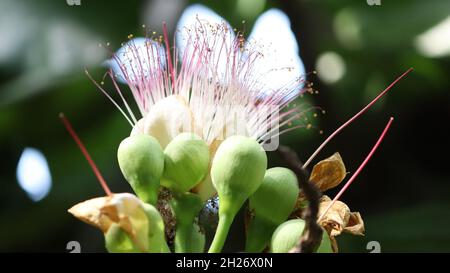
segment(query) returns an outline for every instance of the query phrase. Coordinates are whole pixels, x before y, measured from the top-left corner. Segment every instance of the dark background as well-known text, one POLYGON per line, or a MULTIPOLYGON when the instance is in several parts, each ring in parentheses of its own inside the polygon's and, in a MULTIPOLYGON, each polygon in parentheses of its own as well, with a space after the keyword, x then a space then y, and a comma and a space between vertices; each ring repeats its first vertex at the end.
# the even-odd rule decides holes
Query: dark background
MULTIPOLYGON (((303 99, 326 110, 326 115, 319 115, 312 130, 300 129, 282 136, 282 142, 296 150, 304 161, 330 132, 358 111, 399 75, 412 66, 416 70, 393 88, 390 94, 330 143, 317 159, 324 158, 336 151, 340 152, 350 173, 354 172, 370 149, 390 116, 396 118, 386 140, 352 186, 341 198, 352 210, 361 212, 366 225, 366 237, 339 236, 341 252, 368 252, 365 245, 370 241, 380 241, 382 252, 448 252, 450 248, 450 182, 448 169, 450 101, 449 90, 450 48, 441 54, 433 54, 418 46, 419 37, 450 16, 450 2, 443 0, 381 1, 381 6, 369 6, 365 0, 351 1, 319 1, 210 0, 200 2, 210 7, 239 29, 250 31, 258 15, 271 7, 278 7, 288 14, 300 46, 300 54, 308 71, 315 71, 317 60, 327 52, 338 54, 345 64, 345 73, 336 82, 327 82, 318 74, 308 78, 321 93, 303 99)), ((81 0, 81 6, 70 6, 64 1, 24 1, 3 0, 0 4, 0 145, 0 251, 66 252, 67 241, 80 241, 83 252, 104 251, 103 237, 99 231, 73 218, 65 211, 77 202, 104 194, 84 158, 57 118, 62 110, 70 119, 114 192, 131 191, 118 169, 116 150, 121 140, 129 134, 129 125, 113 106, 95 87, 83 72, 84 66, 100 81, 105 70, 100 65, 107 56, 96 44, 110 42, 113 49, 117 49, 130 33, 140 36, 142 23, 160 32, 161 21, 166 20, 172 34, 177 20, 188 1, 95 1, 81 0), (34 203, 17 184, 16 167, 24 147, 36 147, 46 156, 54 183, 47 197, 34 203)), ((428 41, 432 45, 448 44, 450 33, 450 28, 428 41)), ((270 165, 278 165, 280 159, 270 153, 270 165)), ((333 197, 337 190, 332 190, 328 194, 333 197)))

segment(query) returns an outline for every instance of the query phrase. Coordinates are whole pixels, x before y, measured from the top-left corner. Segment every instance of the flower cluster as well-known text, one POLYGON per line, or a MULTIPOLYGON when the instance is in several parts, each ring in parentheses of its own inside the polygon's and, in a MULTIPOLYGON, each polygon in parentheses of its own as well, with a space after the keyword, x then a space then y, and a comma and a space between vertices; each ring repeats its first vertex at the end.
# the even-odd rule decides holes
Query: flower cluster
MULTIPOLYGON (((199 5, 187 7, 180 19, 175 37, 176 49, 171 50, 165 24, 162 37, 131 38, 106 63, 109 68, 108 73, 124 107, 99 84, 93 82, 116 106, 132 126, 131 135, 123 140, 118 149, 118 160, 121 171, 137 195, 126 193, 112 194, 83 146, 65 118, 65 124, 94 169, 108 196, 92 199, 76 205, 69 210, 74 216, 101 229, 105 236, 106 248, 112 252, 203 252, 205 248, 205 235, 198 221, 198 215, 207 200, 217 195, 219 202, 219 222, 209 252, 221 252, 234 217, 248 199, 250 215, 247 227, 246 252, 259 252, 267 250, 274 252, 288 252, 297 242, 305 228, 301 212, 307 205, 295 174, 287 168, 277 167, 268 169, 266 150, 274 150, 278 147, 277 136, 296 127, 286 126, 302 115, 302 108, 288 108, 289 103, 306 91, 303 65, 299 56, 299 50, 286 15, 278 10, 269 10, 259 17, 252 32, 247 39, 211 10, 199 5), (127 84, 140 112, 140 118, 135 115, 121 90, 121 83, 127 84), (161 200, 161 189, 170 192, 170 198, 163 200, 170 209, 169 220, 159 207, 161 200), (167 228, 170 220, 175 220, 175 239, 168 244, 167 228)), ((325 231, 317 252, 337 251, 336 236, 345 231, 363 235, 364 227, 360 213, 352 213, 344 203, 323 196, 320 202, 319 223, 325 231)), ((314 165, 310 179, 322 192, 337 185, 345 178, 346 172, 341 157, 337 154, 314 165)))

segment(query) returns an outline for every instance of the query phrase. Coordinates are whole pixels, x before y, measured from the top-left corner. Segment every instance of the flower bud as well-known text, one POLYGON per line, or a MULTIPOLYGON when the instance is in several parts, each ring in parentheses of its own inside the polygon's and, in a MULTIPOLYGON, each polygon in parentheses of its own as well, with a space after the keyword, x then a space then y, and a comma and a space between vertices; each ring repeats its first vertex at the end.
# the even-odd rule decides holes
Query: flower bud
POLYGON ((215 237, 209 251, 212 252, 220 252, 225 241, 228 231, 235 216, 247 198, 255 192, 261 184, 267 167, 267 157, 265 152, 256 140, 242 136, 231 136, 224 141, 219 147, 212 162, 211 171, 211 176, 213 184, 218 192, 219 200, 219 222, 215 237))
POLYGON ((267 157, 265 152, 261 146, 253 139, 242 136, 231 136, 224 141, 219 147, 212 162, 211 173, 212 182, 218 193, 220 205, 218 210, 230 210, 236 213, 248 197, 254 193, 259 187, 263 180, 267 165, 267 157))
POLYGON ((298 182, 294 173, 289 169, 280 167, 276 167, 267 170, 264 177, 263 182, 256 192, 249 198, 249 208, 254 216, 250 221, 247 232, 246 248, 246 252, 261 252, 267 246, 276 227, 286 220, 294 209, 299 192, 298 182))
POLYGON ((249 199, 250 210, 253 210, 255 215, 268 220, 278 225, 285 221, 291 213, 295 206, 299 192, 298 182, 295 174, 289 169, 281 167, 276 167, 267 170, 261 185, 258 189, 249 199))
POLYGON ((212 181, 210 173, 211 165, 216 152, 222 141, 223 140, 214 140, 209 145, 210 162, 209 169, 203 180, 192 189, 191 192, 196 193, 202 200, 204 202, 213 197, 216 195, 216 190, 212 183, 212 181))
POLYGON ((142 134, 138 134, 126 138, 121 143, 118 149, 118 160, 120 168, 124 176, 140 199, 147 203, 155 205, 157 200, 158 190, 164 167, 164 157, 162 149, 157 140, 151 136, 142 134))
POLYGON ((209 151, 208 146, 205 141, 198 136, 192 133, 182 133, 175 137, 166 147, 164 151, 164 170, 163 179, 161 182, 162 185, 170 189, 181 193, 189 191, 203 179, 208 171, 209 161, 209 151))
MULTIPOLYGON (((302 235, 305 225, 305 221, 301 219, 293 219, 283 223, 277 228, 273 234, 271 241, 270 251, 273 253, 287 253, 298 244, 299 240, 302 235)), ((323 233, 321 242, 316 252, 321 253, 332 253, 331 241, 326 231, 323 232, 323 233)))

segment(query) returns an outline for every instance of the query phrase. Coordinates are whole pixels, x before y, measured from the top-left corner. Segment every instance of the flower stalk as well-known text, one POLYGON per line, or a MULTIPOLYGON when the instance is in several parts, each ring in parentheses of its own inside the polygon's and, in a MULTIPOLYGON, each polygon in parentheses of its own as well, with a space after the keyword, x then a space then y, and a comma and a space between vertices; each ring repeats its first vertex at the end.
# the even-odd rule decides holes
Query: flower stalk
POLYGON ((196 221, 198 215, 203 206, 202 200, 196 194, 185 192, 187 193, 175 193, 171 203, 171 207, 176 217, 175 249, 175 253, 203 253, 205 246, 205 234, 201 231, 199 226, 196 221))

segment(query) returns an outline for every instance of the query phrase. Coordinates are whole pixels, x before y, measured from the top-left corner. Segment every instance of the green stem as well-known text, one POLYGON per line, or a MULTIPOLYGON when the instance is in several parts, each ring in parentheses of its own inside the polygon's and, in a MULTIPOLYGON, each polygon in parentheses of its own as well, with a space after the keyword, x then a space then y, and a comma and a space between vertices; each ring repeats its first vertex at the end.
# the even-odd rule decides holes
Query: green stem
POLYGON ((175 238, 175 253, 203 253, 205 245, 205 236, 199 229, 199 228, 195 222, 190 225, 177 225, 176 233, 175 238))
POLYGON ((202 208, 203 207, 203 203, 197 195, 192 193, 174 193, 174 197, 171 202, 171 206, 177 221, 176 225, 175 244, 175 253, 201 253, 204 251, 205 241, 205 236, 199 229, 195 221, 196 217, 202 208))
POLYGON ((170 248, 168 246, 166 241, 164 239, 162 243, 161 241, 160 247, 161 245, 160 253, 171 253, 170 248))
POLYGON ((219 216, 219 220, 215 235, 212 243, 208 251, 208 253, 219 253, 221 252, 228 234, 229 230, 234 219, 234 215, 228 215, 228 212, 227 214, 223 214, 219 216))
POLYGON ((251 221, 248 228, 245 248, 245 252, 252 253, 260 253, 266 248, 269 243, 273 233, 278 225, 274 224, 257 216, 255 216, 251 221))
POLYGON ((175 253, 188 253, 190 234, 191 229, 190 229, 188 225, 177 225, 176 229, 175 238, 175 243, 174 241, 175 247, 175 253))
POLYGON ((140 199, 146 203, 156 206, 157 200, 158 199, 159 183, 156 184, 151 181, 148 181, 142 182, 135 177, 131 178, 129 178, 129 183, 131 186, 133 190, 140 199))

